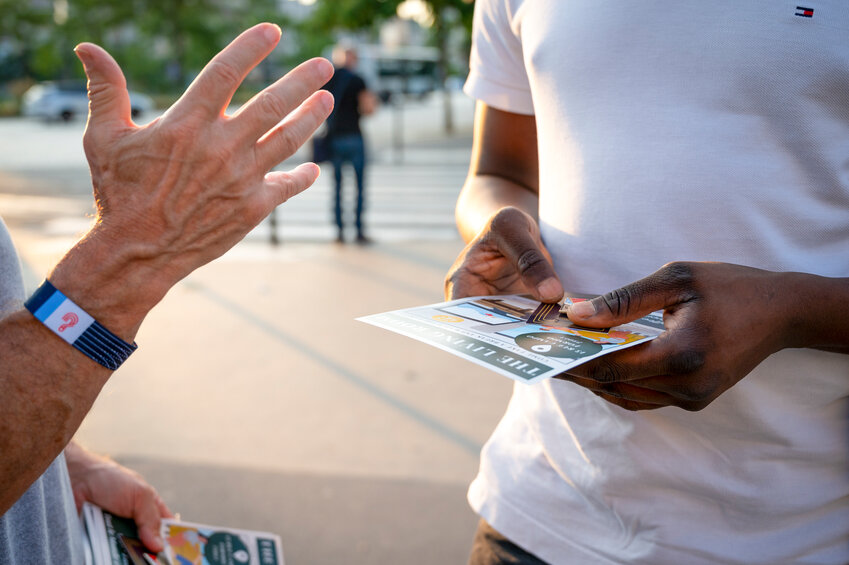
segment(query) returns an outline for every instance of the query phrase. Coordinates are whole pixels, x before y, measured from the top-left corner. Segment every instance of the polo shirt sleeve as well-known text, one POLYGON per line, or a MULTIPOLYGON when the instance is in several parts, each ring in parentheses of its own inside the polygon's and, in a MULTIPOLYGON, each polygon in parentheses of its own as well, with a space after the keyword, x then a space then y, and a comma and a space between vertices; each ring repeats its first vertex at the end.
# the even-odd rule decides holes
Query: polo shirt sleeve
POLYGON ((475 6, 470 63, 470 72, 463 90, 470 96, 498 109, 520 114, 533 115, 534 111, 529 82, 524 63, 522 46, 516 16, 522 2, 521 0, 477 0, 475 6))

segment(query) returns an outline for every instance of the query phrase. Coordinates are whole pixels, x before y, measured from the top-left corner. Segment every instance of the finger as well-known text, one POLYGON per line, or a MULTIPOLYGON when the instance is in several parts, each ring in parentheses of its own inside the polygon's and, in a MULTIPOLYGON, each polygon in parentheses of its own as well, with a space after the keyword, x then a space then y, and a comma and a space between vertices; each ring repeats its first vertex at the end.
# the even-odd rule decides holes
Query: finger
POLYGON ((105 50, 98 46, 90 43, 81 43, 75 49, 75 53, 82 63, 88 80, 89 114, 87 127, 111 122, 126 125, 131 123, 131 110, 129 96, 126 86, 126 80, 118 64, 105 50))
POLYGON ((538 244, 533 220, 523 212, 515 208, 508 208, 499 212, 492 220, 490 226, 490 235, 499 249, 515 265, 519 275, 535 299, 545 302, 558 302, 564 294, 562 285, 551 264, 538 244))
POLYGON ((670 395, 657 391, 640 387, 630 383, 601 383, 590 379, 586 379, 567 374, 559 375, 557 378, 568 381, 583 387, 612 402, 616 400, 615 404, 619 405, 623 402, 634 403, 647 406, 658 407, 676 405, 677 400, 670 395))
POLYGON ((139 490, 134 502, 133 517, 138 529, 139 537, 147 548, 157 553, 164 549, 164 545, 159 533, 160 531, 161 519, 163 515, 162 510, 163 503, 152 487, 148 486, 139 490))
POLYGON ((659 378, 669 378, 668 386, 651 386, 656 390, 672 393, 684 385, 687 376, 694 375, 705 366, 705 354, 699 350, 687 346, 687 330, 666 331, 655 339, 643 344, 628 348, 587 362, 569 370, 569 375, 592 380, 599 383, 612 383, 640 381, 644 379, 659 378))
POLYGON ((200 110, 208 120, 222 115, 237 89, 248 73, 272 51, 279 41, 281 34, 280 28, 273 24, 263 22, 243 32, 209 62, 174 106, 173 111, 177 113, 189 113, 200 110))
POLYGON ((312 96, 300 106, 281 124, 271 131, 257 143, 256 152, 258 164, 263 170, 268 170, 295 153, 308 139, 327 117, 333 108, 333 97, 329 92, 319 91, 312 96))
POLYGON ((692 279, 691 269, 687 264, 678 263, 665 266, 650 276, 588 301, 578 302, 568 307, 567 315, 575 323, 590 327, 608 327, 620 325, 647 315, 655 311, 660 310, 685 302, 691 298, 687 290, 692 279))
POLYGON ((318 166, 313 163, 305 163, 288 172, 277 171, 273 171, 265 175, 264 184, 271 208, 275 207, 283 203, 293 196, 305 190, 311 186, 319 176, 320 170, 318 166))
POLYGON ((619 398, 604 393, 594 392, 594 394, 610 403, 630 411, 635 411, 654 410, 663 407, 662 405, 649 404, 636 401, 619 398))
MULTIPOLYGON (((333 65, 324 58, 315 58, 301 64, 276 82, 255 96, 234 114, 231 122, 236 130, 236 135, 243 139, 256 140, 297 108, 312 94, 329 81, 333 73, 333 65)), ((329 106, 332 110, 332 99, 329 106)))
MULTIPOLYGON (((476 239, 468 244, 466 246, 458 256, 455 261, 449 269, 444 281, 444 295, 446 300, 453 300, 474 295, 472 289, 475 288, 486 288, 486 291, 481 291, 480 294, 486 294, 490 287, 487 283, 480 275, 470 272, 466 267, 466 263, 470 255, 478 254, 478 248, 482 247, 481 241, 476 239)), ((485 251, 482 253, 492 253, 492 251, 485 251)))

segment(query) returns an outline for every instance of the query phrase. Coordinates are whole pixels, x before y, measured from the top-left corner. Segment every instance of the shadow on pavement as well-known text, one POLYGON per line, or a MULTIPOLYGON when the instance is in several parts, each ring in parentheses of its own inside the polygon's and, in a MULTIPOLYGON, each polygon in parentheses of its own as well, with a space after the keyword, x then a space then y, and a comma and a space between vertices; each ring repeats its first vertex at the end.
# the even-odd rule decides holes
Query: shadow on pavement
POLYGON ((180 513, 183 520, 274 532, 282 537, 286 565, 443 564, 462 564, 466 562, 478 518, 467 505, 465 497, 466 485, 430 483, 419 481, 260 471, 234 467, 213 467, 139 458, 121 458, 121 463, 139 472, 157 488, 172 510, 180 513))

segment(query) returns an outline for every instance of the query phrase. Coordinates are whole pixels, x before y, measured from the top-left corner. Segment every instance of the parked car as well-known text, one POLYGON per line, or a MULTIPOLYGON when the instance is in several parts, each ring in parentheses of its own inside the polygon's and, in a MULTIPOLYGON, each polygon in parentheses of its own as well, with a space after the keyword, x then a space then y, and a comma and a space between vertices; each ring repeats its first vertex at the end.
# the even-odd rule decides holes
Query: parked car
MULTIPOLYGON (((86 116, 88 111, 88 100, 85 82, 74 81, 41 82, 33 86, 26 91, 23 96, 22 112, 24 116, 40 117, 49 120, 60 120, 69 121, 78 116, 86 116)), ((148 95, 130 91, 130 98, 132 115, 134 119, 154 109, 154 102, 148 95)))

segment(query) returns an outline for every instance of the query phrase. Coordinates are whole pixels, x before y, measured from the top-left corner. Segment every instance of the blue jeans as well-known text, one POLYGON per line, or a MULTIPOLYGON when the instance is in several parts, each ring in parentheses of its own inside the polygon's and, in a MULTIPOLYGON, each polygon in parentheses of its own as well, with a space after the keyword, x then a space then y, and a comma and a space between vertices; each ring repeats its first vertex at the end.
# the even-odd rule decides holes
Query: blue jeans
POLYGON ((355 172, 357 191, 355 224, 358 235, 363 235, 362 216, 364 205, 364 173, 366 157, 363 136, 355 134, 337 135, 331 139, 332 154, 331 159, 334 170, 335 189, 334 208, 336 225, 341 234, 343 228, 342 211, 342 166, 347 162, 351 164, 355 172))

